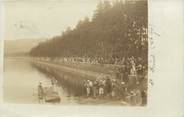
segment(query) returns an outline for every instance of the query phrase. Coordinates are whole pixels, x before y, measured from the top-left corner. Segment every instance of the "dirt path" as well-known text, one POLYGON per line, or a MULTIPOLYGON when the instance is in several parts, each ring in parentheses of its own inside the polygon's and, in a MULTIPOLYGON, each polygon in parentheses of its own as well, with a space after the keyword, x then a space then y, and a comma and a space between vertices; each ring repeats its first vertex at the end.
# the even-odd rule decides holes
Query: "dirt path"
POLYGON ((91 71, 85 70, 74 68, 69 67, 61 65, 55 63, 51 63, 50 61, 50 63, 42 61, 33 61, 33 62, 41 65, 47 67, 53 68, 57 70, 64 71, 79 75, 84 76, 86 76, 96 78, 102 73, 91 71))

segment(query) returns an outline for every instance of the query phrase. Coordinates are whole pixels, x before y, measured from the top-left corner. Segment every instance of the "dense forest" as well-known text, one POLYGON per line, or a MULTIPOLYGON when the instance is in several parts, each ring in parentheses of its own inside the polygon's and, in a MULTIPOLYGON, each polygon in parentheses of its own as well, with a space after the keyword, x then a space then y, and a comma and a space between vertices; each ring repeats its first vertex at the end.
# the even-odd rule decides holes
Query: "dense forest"
POLYGON ((30 51, 30 55, 36 57, 49 57, 53 58, 58 57, 76 57, 91 58, 116 59, 116 58, 120 59, 126 57, 132 57, 138 58, 136 57, 142 58, 147 63, 148 49, 148 19, 147 0, 137 1, 126 1, 118 0, 115 2, 103 1, 98 4, 92 18, 87 17, 80 21, 78 23, 72 30, 69 26, 61 35, 53 37, 53 38, 41 43, 30 51))

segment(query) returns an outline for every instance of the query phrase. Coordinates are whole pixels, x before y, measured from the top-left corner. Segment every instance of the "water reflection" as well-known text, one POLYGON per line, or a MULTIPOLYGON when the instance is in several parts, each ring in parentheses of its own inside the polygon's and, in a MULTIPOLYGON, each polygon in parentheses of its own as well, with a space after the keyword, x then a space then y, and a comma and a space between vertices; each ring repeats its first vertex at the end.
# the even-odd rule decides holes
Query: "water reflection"
POLYGON ((78 78, 78 80, 76 80, 76 77, 78 76, 74 76, 67 74, 66 74, 63 72, 61 72, 56 70, 50 69, 46 70, 46 68, 42 68, 37 66, 36 64, 32 63, 31 65, 36 68, 39 72, 44 73, 47 77, 56 79, 59 82, 57 82, 59 86, 61 86, 64 91, 65 89, 65 91, 68 95, 68 97, 73 96, 82 96, 83 94, 82 90, 83 88, 81 87, 81 83, 78 78), (57 73, 59 72, 59 74, 57 73))
POLYGON ((63 79, 57 79, 59 78, 57 76, 53 76, 53 74, 44 72, 43 70, 36 67, 27 60, 25 59, 6 58, 4 62, 4 101, 10 103, 38 103, 37 94, 36 95, 37 89, 37 85, 38 87, 39 82, 42 82, 43 86, 47 86, 45 87, 51 86, 51 78, 55 78, 58 80, 59 80, 57 84, 58 91, 61 98, 61 103, 64 104, 75 104, 76 102, 74 95, 79 94, 79 92, 71 90, 75 87, 73 87, 70 85, 64 79, 67 79, 65 78, 69 77, 63 74, 63 79), (67 85, 62 85, 65 84, 67 85))

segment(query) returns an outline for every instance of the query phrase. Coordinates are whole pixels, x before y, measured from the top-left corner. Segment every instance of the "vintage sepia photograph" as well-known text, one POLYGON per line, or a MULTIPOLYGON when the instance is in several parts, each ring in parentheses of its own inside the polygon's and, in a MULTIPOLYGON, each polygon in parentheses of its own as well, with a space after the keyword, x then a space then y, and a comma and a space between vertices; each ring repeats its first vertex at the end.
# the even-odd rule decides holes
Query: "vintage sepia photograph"
POLYGON ((85 105, 134 106, 147 106, 148 100, 148 12, 148 0, 58 0, 18 1, 8 1, 4 3, 5 12, 4 49, 4 55, 3 102, 16 104, 67 105, 85 105))

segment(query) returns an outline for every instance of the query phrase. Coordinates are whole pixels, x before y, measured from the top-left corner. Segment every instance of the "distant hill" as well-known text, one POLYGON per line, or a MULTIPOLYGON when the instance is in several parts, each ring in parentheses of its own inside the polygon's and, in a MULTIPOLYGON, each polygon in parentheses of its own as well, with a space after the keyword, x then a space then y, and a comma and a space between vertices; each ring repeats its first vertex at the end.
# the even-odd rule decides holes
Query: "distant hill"
POLYGON ((47 39, 20 39, 18 40, 5 40, 4 43, 4 53, 5 57, 12 56, 10 57, 15 56, 27 56, 29 52, 31 49, 32 48, 35 46, 36 46, 41 42, 45 41, 47 39))

